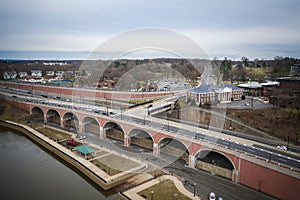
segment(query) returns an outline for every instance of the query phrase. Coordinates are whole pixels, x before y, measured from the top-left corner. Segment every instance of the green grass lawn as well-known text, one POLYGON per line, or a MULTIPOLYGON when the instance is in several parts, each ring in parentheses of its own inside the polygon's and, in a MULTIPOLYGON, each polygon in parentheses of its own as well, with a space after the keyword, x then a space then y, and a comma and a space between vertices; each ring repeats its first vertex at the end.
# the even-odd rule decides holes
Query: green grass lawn
POLYGON ((93 163, 98 166, 101 170, 105 171, 106 173, 112 176, 116 174, 120 173, 129 169, 139 166, 139 164, 135 162, 130 160, 113 154, 109 154, 109 155, 102 157, 98 159, 93 160, 93 163))
POLYGON ((152 186, 138 193, 141 196, 147 199, 148 200, 158 200, 162 199, 167 200, 172 200, 176 199, 177 200, 188 200, 190 199, 179 191, 171 180, 166 180, 162 182, 152 186))
POLYGON ((55 130, 50 128, 44 127, 40 128, 37 130, 46 136, 53 139, 53 140, 57 140, 66 139, 71 137, 71 135, 66 133, 55 130))

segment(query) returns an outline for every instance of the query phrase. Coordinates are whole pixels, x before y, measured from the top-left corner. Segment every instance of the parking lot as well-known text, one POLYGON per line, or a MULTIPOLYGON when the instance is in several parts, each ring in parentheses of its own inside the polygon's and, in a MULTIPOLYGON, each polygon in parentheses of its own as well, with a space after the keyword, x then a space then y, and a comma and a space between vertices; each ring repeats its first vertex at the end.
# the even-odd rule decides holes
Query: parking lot
POLYGON ((230 109, 260 109, 271 108, 274 106, 268 103, 263 102, 263 101, 256 98, 248 97, 247 96, 245 100, 235 101, 233 101, 227 104, 227 108, 230 109))

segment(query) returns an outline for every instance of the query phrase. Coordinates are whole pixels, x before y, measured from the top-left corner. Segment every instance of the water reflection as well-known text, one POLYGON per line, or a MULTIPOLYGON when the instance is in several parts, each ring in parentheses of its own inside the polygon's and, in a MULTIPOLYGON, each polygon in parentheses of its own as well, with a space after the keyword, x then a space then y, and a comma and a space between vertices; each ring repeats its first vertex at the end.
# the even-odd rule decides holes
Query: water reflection
POLYGON ((69 165, 43 149, 31 141, 21 134, 15 131, 0 127, 0 171, 1 191, 0 195, 1 199, 11 200, 20 199, 41 199, 45 200, 62 199, 66 200, 69 199, 75 200, 90 199, 116 199, 119 197, 112 191, 105 191, 90 181, 69 165))

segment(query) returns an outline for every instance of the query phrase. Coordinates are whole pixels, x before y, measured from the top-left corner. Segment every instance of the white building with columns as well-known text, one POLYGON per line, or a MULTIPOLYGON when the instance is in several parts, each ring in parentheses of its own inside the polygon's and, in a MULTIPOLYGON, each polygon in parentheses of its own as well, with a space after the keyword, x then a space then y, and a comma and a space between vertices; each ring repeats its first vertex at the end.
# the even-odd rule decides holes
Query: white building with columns
POLYGON ((187 91, 186 101, 187 100, 188 102, 188 99, 192 101, 193 100, 195 101, 196 105, 202 105, 206 103, 218 102, 219 103, 227 103, 232 101, 241 100, 243 95, 243 89, 233 86, 229 84, 219 86, 211 85, 207 85, 203 83, 200 86, 187 91))

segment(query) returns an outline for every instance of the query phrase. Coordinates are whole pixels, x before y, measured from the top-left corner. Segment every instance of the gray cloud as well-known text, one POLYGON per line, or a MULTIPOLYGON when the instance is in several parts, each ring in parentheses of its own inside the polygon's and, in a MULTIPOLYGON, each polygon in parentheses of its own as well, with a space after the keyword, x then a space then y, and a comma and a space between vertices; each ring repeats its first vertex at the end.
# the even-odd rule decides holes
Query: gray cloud
MULTIPOLYGON (((300 15, 298 10, 300 2, 296 0, 247 0, 241 1, 237 0, 187 1, 172 0, 162 1, 133 0, 123 1, 112 0, 108 1, 90 0, 83 1, 79 0, 68 1, 60 0, 45 1, 35 0, 2 0, 0 4, 0 50, 24 50, 91 51, 102 42, 120 32, 142 27, 158 27, 170 29, 184 33, 208 49, 212 55, 218 54, 226 56, 228 54, 226 48, 235 48, 235 52, 243 51, 243 46, 261 45, 266 47, 276 45, 287 48, 299 44, 300 15)), ((267 54, 267 51, 257 52, 257 57, 262 57, 267 54)))

